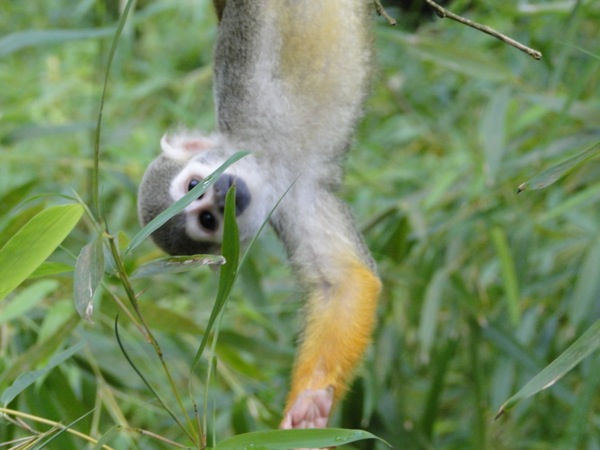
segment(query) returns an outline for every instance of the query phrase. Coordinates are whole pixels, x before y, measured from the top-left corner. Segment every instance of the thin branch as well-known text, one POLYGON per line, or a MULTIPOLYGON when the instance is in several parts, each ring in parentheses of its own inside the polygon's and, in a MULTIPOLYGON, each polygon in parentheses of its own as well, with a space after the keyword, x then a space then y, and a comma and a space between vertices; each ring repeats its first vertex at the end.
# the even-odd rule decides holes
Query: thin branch
POLYGON ((537 60, 542 59, 542 53, 539 51, 524 45, 505 35, 495 30, 488 26, 477 23, 463 17, 455 14, 447 10, 433 1, 434 0, 425 0, 425 2, 435 9, 438 16, 442 18, 448 18, 473 28, 490 35, 516 48, 537 60))
MULTIPOLYGON (((25 419, 52 426, 57 429, 65 431, 78 437, 94 445, 99 441, 90 436, 68 427, 59 422, 54 421, 37 416, 11 409, 0 407, 0 415, 5 418, 9 416, 13 416, 20 419, 25 419)), ((113 448, 105 444, 101 448, 108 450, 114 450, 113 448)))
POLYGON ((129 431, 143 435, 148 436, 155 439, 171 445, 178 448, 188 449, 189 447, 178 443, 167 438, 157 434, 144 429, 136 428, 132 428, 127 430, 129 431))
POLYGON ((374 5, 376 10, 376 12, 379 16, 383 16, 388 22, 390 25, 395 26, 397 23, 397 21, 387 13, 385 9, 382 5, 380 1, 381 0, 373 0, 374 5))

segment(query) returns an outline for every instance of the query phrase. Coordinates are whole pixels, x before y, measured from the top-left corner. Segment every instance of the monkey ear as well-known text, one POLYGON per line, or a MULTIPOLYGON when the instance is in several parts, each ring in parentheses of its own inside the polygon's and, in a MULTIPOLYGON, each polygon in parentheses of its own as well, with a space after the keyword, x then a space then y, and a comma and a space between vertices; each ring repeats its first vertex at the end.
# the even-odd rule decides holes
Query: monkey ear
POLYGON ((164 155, 173 160, 188 160, 193 156, 199 152, 205 151, 214 148, 217 144, 216 139, 212 136, 205 136, 199 133, 187 132, 181 132, 172 135, 164 134, 161 140, 161 147, 164 155))

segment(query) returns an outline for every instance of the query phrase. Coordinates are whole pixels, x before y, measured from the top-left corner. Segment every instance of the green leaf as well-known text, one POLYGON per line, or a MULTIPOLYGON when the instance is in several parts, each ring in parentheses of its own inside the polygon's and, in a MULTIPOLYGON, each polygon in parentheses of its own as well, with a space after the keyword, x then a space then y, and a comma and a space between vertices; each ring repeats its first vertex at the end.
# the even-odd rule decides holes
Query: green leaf
POLYGON ((204 180, 171 206, 161 213, 139 231, 133 238, 126 251, 126 254, 130 252, 144 241, 151 234, 184 209, 188 205, 206 191, 223 173, 231 165, 250 153, 248 152, 237 152, 228 159, 216 170, 207 177, 204 180))
POLYGON ((485 161, 485 170, 491 182, 495 182, 496 176, 502 167, 502 160, 506 152, 506 124, 507 112, 511 97, 508 86, 504 86, 492 95, 488 105, 484 108, 479 128, 479 135, 485 161))
POLYGON ((184 335, 199 336, 205 331, 201 326, 196 323, 192 316, 181 313, 167 306, 163 307, 153 302, 148 302, 143 304, 143 311, 144 319, 147 323, 151 323, 153 331, 158 331, 180 336, 184 335))
POLYGON ((42 138, 51 139, 57 136, 74 134, 84 132, 94 131, 95 123, 91 121, 78 121, 76 122, 70 122, 63 125, 53 124, 55 125, 28 124, 29 123, 12 128, 6 135, 5 139, 12 144, 20 141, 37 139, 42 138))
POLYGON ((375 439, 391 447, 389 444, 382 439, 368 432, 361 430, 355 430, 329 428, 325 429, 303 429, 281 430, 260 431, 238 435, 221 442, 213 450, 288 450, 292 448, 322 448, 341 445, 368 439, 375 439))
POLYGON ((9 34, 0 39, 0 57, 5 56, 27 47, 59 43, 68 41, 85 39, 107 37, 111 36, 115 30, 114 26, 107 28, 88 29, 72 30, 67 29, 47 30, 27 30, 9 34))
POLYGON ((74 299, 76 309, 80 316, 86 320, 90 321, 93 313, 94 296, 104 274, 104 257, 102 241, 102 236, 98 235, 96 239, 83 247, 77 259, 74 275, 74 299))
POLYGON ((82 349, 85 344, 86 343, 82 341, 77 344, 62 352, 53 356, 49 363, 44 368, 23 373, 14 381, 12 385, 5 390, 0 398, 0 402, 5 405, 9 403, 18 395, 37 380, 48 373, 58 365, 65 361, 82 349))
POLYGON ((600 386, 600 379, 597 375, 600 371, 600 358, 596 354, 592 359, 591 363, 586 368, 586 373, 582 378, 582 382, 577 391, 577 396, 570 410, 567 426, 563 427, 563 438, 557 448, 573 449, 582 448, 582 442, 588 434, 589 424, 595 420, 595 406, 597 398, 597 393, 600 386))
POLYGON ((588 185, 586 188, 579 191, 569 192, 569 195, 563 200, 536 217, 536 222, 542 224, 557 217, 568 214, 578 208, 587 208, 599 199, 600 199, 600 184, 588 185))
POLYGON ((4 384, 16 379, 20 375, 33 367, 50 356, 54 352, 63 345, 64 341, 69 337, 81 319, 77 315, 73 313, 56 332, 40 341, 38 340, 35 344, 19 354, 17 358, 13 358, 10 365, 5 368, 0 374, 0 385, 4 384))
POLYGON ((598 298, 598 293, 600 290, 600 280, 598 276, 600 272, 600 240, 589 246, 578 270, 573 293, 571 299, 568 303, 567 310, 569 321, 576 329, 589 315, 593 310, 598 298))
POLYGON ((600 320, 598 320, 576 341, 564 352, 526 384, 523 388, 505 402, 500 408, 495 418, 497 418, 514 407, 519 402, 551 386, 555 383, 586 357, 600 347, 600 320))
POLYGON ((552 184, 562 177, 579 167, 592 158, 600 154, 600 141, 590 147, 580 154, 573 157, 542 172, 530 180, 520 185, 517 192, 519 193, 526 190, 535 190, 544 188, 552 184))
POLYGON ((236 193, 235 184, 233 184, 228 191, 225 202, 224 223, 222 253, 227 262, 221 268, 217 295, 203 338, 194 358, 191 368, 191 372, 193 372, 201 357, 210 335, 210 332, 218 316, 225 305, 236 278, 239 261, 239 235, 235 213, 235 197, 236 193))
POLYGON ((37 268, 35 270, 28 278, 29 279, 48 277, 55 275, 67 273, 73 271, 73 266, 61 262, 45 261, 37 268))
POLYGON ((37 342, 38 342, 48 339, 55 339, 61 332, 64 327, 68 327, 70 322, 73 317, 78 320, 80 318, 78 314, 74 314, 72 299, 68 298, 58 300, 54 300, 43 311, 43 319, 37 332, 37 342))
POLYGON ((199 267, 207 265, 221 265, 225 263, 225 259, 220 255, 192 255, 190 256, 175 256, 157 259, 138 267, 129 278, 136 279, 148 277, 159 274, 180 273, 199 267))
MULTIPOLYGON (((0 222, 3 228, 0 231, 0 247, 4 245, 9 240, 11 236, 15 234, 33 217, 44 209, 44 205, 41 203, 37 203, 25 209, 19 209, 18 204, 13 206, 10 204, 14 202, 11 195, 7 195, 0 198, 0 218, 2 209, 8 212, 11 207, 15 213, 0 222)), ((27 192, 22 193, 20 198, 22 203, 22 200, 27 194, 27 192)))
POLYGON ((427 287, 421 313, 420 321, 418 331, 418 337, 422 353, 428 357, 434 342, 437 329, 438 318, 440 306, 445 292, 447 291, 448 275, 445 269, 439 269, 432 278, 427 287))
POLYGON ((98 440, 95 446, 90 450, 102 450, 106 448, 105 446, 121 429, 121 425, 114 425, 109 429, 105 432, 102 435, 98 440))
POLYGON ((500 262, 502 277, 504 282, 505 292, 509 316, 512 325, 516 327, 519 323, 521 314, 519 301, 520 297, 516 270, 513 257, 510 252, 508 241, 505 232, 499 227, 494 227, 491 232, 491 238, 499 258, 500 262))
POLYGON ((81 217, 84 210, 78 203, 51 207, 37 214, 22 227, 0 250, 0 300, 11 292, 51 255, 76 225, 81 217))
POLYGON ((10 300, 10 301, 0 313, 0 324, 8 322, 24 315, 25 313, 33 308, 51 293, 57 289, 59 285, 57 281, 53 280, 43 280, 35 283, 19 292, 20 293, 10 300))
POLYGON ((462 45, 451 45, 434 37, 427 37, 423 34, 405 33, 395 29, 385 29, 377 31, 385 36, 391 41, 405 46, 407 51, 417 58, 434 63, 435 65, 446 69, 450 71, 463 74, 470 78, 493 80, 506 83, 515 82, 516 78, 506 65, 499 64, 498 60, 482 53, 474 52, 470 47, 462 45))

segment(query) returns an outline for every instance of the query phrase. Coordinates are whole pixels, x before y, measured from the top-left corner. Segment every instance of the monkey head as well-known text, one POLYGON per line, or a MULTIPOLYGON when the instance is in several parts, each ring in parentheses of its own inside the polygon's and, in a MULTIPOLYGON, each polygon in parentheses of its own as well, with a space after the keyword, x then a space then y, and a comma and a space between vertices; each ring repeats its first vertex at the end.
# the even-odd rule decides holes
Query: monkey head
MULTIPOLYGON (((138 197, 138 211, 140 222, 144 226, 201 182, 224 162, 230 154, 221 136, 204 136, 198 133, 184 132, 171 135, 164 135, 161 141, 162 152, 147 168, 139 188, 138 197)), ((218 252, 222 238, 225 197, 232 184, 236 184, 236 215, 242 239, 248 238, 257 228, 251 220, 249 224, 247 219, 252 201, 251 189, 243 177, 236 174, 237 170, 230 166, 207 191, 189 204, 183 211, 172 218, 151 235, 155 243, 166 252, 173 255, 187 255, 218 252)))

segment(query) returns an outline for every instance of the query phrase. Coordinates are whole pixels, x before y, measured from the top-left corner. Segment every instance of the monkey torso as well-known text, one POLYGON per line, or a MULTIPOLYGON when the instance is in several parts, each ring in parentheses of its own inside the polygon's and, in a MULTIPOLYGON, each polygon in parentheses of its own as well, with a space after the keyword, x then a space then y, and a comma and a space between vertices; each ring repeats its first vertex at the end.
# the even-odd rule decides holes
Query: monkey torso
POLYGON ((257 158, 266 155, 267 162, 282 177, 288 178, 282 171, 292 168, 291 178, 299 176, 334 184, 340 182, 340 158, 349 146, 355 124, 360 116, 370 73, 371 62, 370 39, 367 23, 367 2, 352 0, 321 1, 307 0, 275 0, 241 1, 229 0, 224 9, 215 51, 215 94, 218 130, 244 149, 258 153, 257 158))

